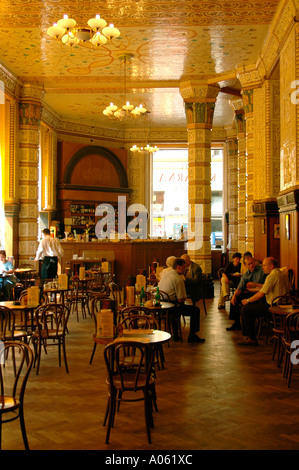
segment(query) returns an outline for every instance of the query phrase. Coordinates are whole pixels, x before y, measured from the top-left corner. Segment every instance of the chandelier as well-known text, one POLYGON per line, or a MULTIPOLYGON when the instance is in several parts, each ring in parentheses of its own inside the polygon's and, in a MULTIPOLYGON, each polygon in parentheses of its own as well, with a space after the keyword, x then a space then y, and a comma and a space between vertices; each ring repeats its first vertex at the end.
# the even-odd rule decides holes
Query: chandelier
POLYGON ((111 24, 107 27, 107 22, 97 14, 95 17, 88 20, 88 26, 78 26, 74 19, 70 18, 65 14, 62 19, 59 20, 50 27, 48 28, 47 33, 49 36, 54 38, 66 45, 72 47, 76 45, 88 44, 89 43, 93 46, 97 47, 105 44, 120 35, 120 31, 111 24))
POLYGON ((151 146, 148 144, 144 147, 138 147, 137 145, 133 145, 130 149, 131 152, 136 153, 140 153, 144 151, 151 152, 149 153, 154 153, 160 149, 156 146, 151 146))
POLYGON ((141 104, 137 106, 130 104, 130 102, 126 100, 126 83, 127 65, 127 61, 133 59, 133 54, 127 53, 123 53, 118 56, 120 62, 124 64, 124 98, 125 104, 120 107, 117 106, 112 103, 104 109, 103 114, 111 119, 116 119, 121 120, 127 117, 132 117, 136 118, 150 112, 141 104))

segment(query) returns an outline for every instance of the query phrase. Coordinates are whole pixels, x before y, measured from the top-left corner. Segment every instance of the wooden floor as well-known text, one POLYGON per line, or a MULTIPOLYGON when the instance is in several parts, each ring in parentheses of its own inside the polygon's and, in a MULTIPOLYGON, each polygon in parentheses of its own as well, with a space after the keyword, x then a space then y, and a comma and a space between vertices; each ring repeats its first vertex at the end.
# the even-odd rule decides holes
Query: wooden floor
MULTIPOLYGON (((194 450, 208 450, 299 449, 299 370, 295 372, 290 390, 280 371, 272 361, 272 346, 261 339, 258 347, 243 347, 236 345, 241 332, 227 332, 225 328, 231 324, 228 318, 228 310, 217 310, 217 298, 207 301, 208 315, 202 316, 200 336, 207 338, 205 344, 188 344, 185 330, 183 344, 170 341, 170 347, 165 346, 166 369, 157 372, 157 388, 159 412, 155 414, 155 427, 152 432, 152 446, 147 444, 142 403, 123 404, 116 417, 115 426, 112 431, 109 445, 105 445, 105 428, 102 424, 106 403, 105 369, 103 362, 103 346, 98 346, 93 364, 89 364, 92 347, 93 321, 89 318, 78 323, 74 315, 70 319, 67 349, 70 373, 66 373, 64 367, 59 368, 55 348, 42 358, 40 373, 37 377, 33 369, 28 383, 25 402, 25 413, 30 449, 35 450, 194 450)), ((3 426, 2 446, 4 450, 24 449, 18 421, 3 426)), ((217 296, 219 288, 216 283, 215 292, 217 296)))

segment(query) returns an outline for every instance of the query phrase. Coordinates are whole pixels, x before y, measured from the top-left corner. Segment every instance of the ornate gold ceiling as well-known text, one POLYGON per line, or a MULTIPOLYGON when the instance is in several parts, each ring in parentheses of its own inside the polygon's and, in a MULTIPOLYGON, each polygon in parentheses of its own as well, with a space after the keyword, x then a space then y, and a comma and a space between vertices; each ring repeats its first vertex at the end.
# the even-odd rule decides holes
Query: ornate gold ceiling
MULTIPOLYGON (((195 0, 109 0, 105 1, 79 0, 66 1, 52 0, 1 0, 0 11, 0 60, 9 70, 23 81, 32 81, 44 86, 46 103, 62 120, 78 122, 103 127, 185 127, 186 123, 183 101, 179 91, 179 83, 182 77, 204 78, 238 89, 239 85, 235 77, 236 67, 250 65, 256 62, 269 26, 278 5, 278 0, 261 1, 195 0), (102 46, 96 50, 80 46, 70 48, 58 43, 47 35, 47 28, 62 17, 66 13, 84 26, 88 19, 98 13, 109 23, 113 23, 121 30, 121 36, 115 40, 113 45, 102 46), (142 103, 152 112, 144 119, 116 124, 101 113, 109 103, 123 104, 123 77, 118 56, 123 51, 135 54, 127 69, 127 99, 136 104, 142 103)), ((232 96, 221 92, 217 99, 214 121, 214 126, 229 125, 233 116, 227 102, 232 96)))

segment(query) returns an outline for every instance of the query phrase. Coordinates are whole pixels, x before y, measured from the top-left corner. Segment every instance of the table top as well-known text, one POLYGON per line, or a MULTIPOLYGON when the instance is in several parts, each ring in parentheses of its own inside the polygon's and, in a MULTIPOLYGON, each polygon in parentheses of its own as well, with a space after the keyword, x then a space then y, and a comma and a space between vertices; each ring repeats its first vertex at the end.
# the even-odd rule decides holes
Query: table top
POLYGON ((284 315, 286 315, 286 316, 292 313, 299 313, 299 308, 293 309, 291 305, 285 305, 287 306, 280 305, 282 306, 274 306, 270 307, 269 311, 272 313, 284 315))
POLYGON ((66 292, 70 289, 66 288, 58 288, 60 287, 54 288, 49 288, 45 287, 47 288, 43 288, 43 292, 56 293, 62 292, 66 292))
POLYGON ((35 272, 36 272, 36 269, 34 268, 18 268, 14 269, 14 272, 20 273, 35 272))
POLYGON ((15 301, 1 301, 0 304, 0 306, 3 306, 11 309, 12 310, 24 310, 34 308, 36 308, 40 305, 33 305, 31 306, 18 304, 17 305, 15 301))
POLYGON ((132 330, 132 334, 130 334, 130 330, 127 330, 126 334, 122 336, 115 338, 113 342, 128 341, 132 341, 143 342, 151 344, 160 344, 169 341, 171 337, 171 334, 165 331, 159 330, 144 330, 140 329, 138 330, 132 330))
POLYGON ((175 304, 170 302, 162 301, 159 306, 152 305, 150 306, 144 305, 146 308, 155 310, 160 309, 169 309, 175 307, 175 304))

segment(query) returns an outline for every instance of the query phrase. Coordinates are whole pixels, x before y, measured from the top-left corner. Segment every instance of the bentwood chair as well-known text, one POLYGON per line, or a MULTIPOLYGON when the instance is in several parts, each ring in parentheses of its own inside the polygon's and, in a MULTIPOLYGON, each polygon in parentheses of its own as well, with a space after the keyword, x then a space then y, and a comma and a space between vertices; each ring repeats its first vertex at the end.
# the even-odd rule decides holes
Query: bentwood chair
MULTIPOLYGON (((290 387, 291 379, 293 368, 294 359, 292 355, 294 351, 294 356, 296 356, 296 349, 298 349, 299 341, 298 344, 293 342, 299 340, 299 314, 294 312, 288 315, 285 320, 284 331, 282 338, 282 345, 284 349, 285 356, 284 360, 283 373, 283 377, 288 378, 288 387, 290 387)), ((296 357, 296 363, 298 363, 298 359, 296 357)))
MULTIPOLYGON (((145 330, 158 330, 158 323, 156 319, 151 315, 140 315, 136 314, 134 315, 130 315, 126 317, 117 325, 117 327, 119 334, 122 334, 123 330, 136 330, 140 329, 145 330)), ((159 370, 164 368, 165 356, 164 358, 163 344, 159 344, 154 347, 155 355, 155 360, 154 365, 157 365, 159 370)))
POLYGON ((151 316, 151 310, 148 308, 144 306, 128 306, 130 307, 125 307, 121 310, 120 315, 120 321, 131 315, 147 315, 151 316))
POLYGON ((109 294, 117 303, 117 308, 119 313, 125 306, 122 302, 121 294, 121 290, 117 283, 113 282, 110 282, 108 286, 109 290, 109 294))
POLYGON ((16 316, 14 311, 8 307, 0 306, 0 340, 5 341, 12 341, 17 340, 26 342, 29 335, 27 328, 27 324, 26 317, 23 322, 22 320, 19 324, 17 320, 16 321, 16 316))
POLYGON ((148 330, 153 329, 157 330, 158 328, 158 324, 156 320, 153 316, 149 315, 141 315, 135 314, 137 315, 130 315, 125 317, 118 325, 119 330, 122 331, 125 329, 146 329, 148 330))
POLYGON ((94 320, 95 330, 93 337, 94 344, 90 360, 90 364, 92 364, 93 359, 96 349, 98 343, 97 339, 98 323, 98 315, 101 309, 109 309, 113 311, 114 319, 114 324, 117 325, 117 317, 116 300, 111 299, 107 296, 103 298, 103 294, 98 294, 98 296, 93 297, 91 300, 91 314, 94 320))
POLYGON ((134 341, 118 341, 120 342, 111 343, 106 346, 104 352, 104 358, 107 369, 108 375, 106 382, 108 387, 108 399, 104 423, 107 427, 105 444, 109 444, 110 430, 114 425, 115 414, 118 402, 129 402, 144 401, 144 406, 146 427, 148 443, 151 444, 151 437, 150 428, 154 426, 152 411, 153 391, 153 387, 155 380, 152 373, 152 367, 154 356, 153 349, 147 344, 134 341))
POLYGON ((67 331, 67 325, 70 313, 70 309, 64 304, 46 304, 40 306, 35 312, 35 317, 37 328, 32 335, 32 341, 34 349, 34 368, 37 362, 36 373, 38 376, 40 364, 42 346, 44 346, 46 354, 48 346, 54 346, 58 347, 59 366, 61 366, 61 349, 62 349, 65 367, 67 374, 69 371, 67 361, 65 340, 67 331))
POLYGON ((30 347, 25 343, 17 341, 9 341, 2 344, 2 349, 0 346, 0 451, 1 449, 2 423, 7 423, 19 419, 21 428, 24 445, 26 450, 30 450, 26 431, 24 415, 24 399, 26 386, 33 363, 33 353, 30 347))
POLYGON ((89 307, 90 291, 90 287, 93 281, 91 278, 85 281, 80 281, 79 278, 73 278, 71 287, 66 297, 66 304, 70 309, 72 313, 76 313, 77 321, 79 321, 79 306, 80 308, 83 319, 87 319, 87 313, 91 315, 89 307))
MULTIPOLYGON (((274 361, 277 350, 277 366, 280 367, 283 359, 284 350, 282 348, 282 338, 284 331, 284 324, 285 316, 278 313, 272 313, 272 329, 273 351, 272 359, 274 361)), ((298 299, 290 295, 286 294, 286 295, 279 296, 273 299, 271 306, 275 308, 275 306, 284 308, 291 307, 298 303, 298 299)))

